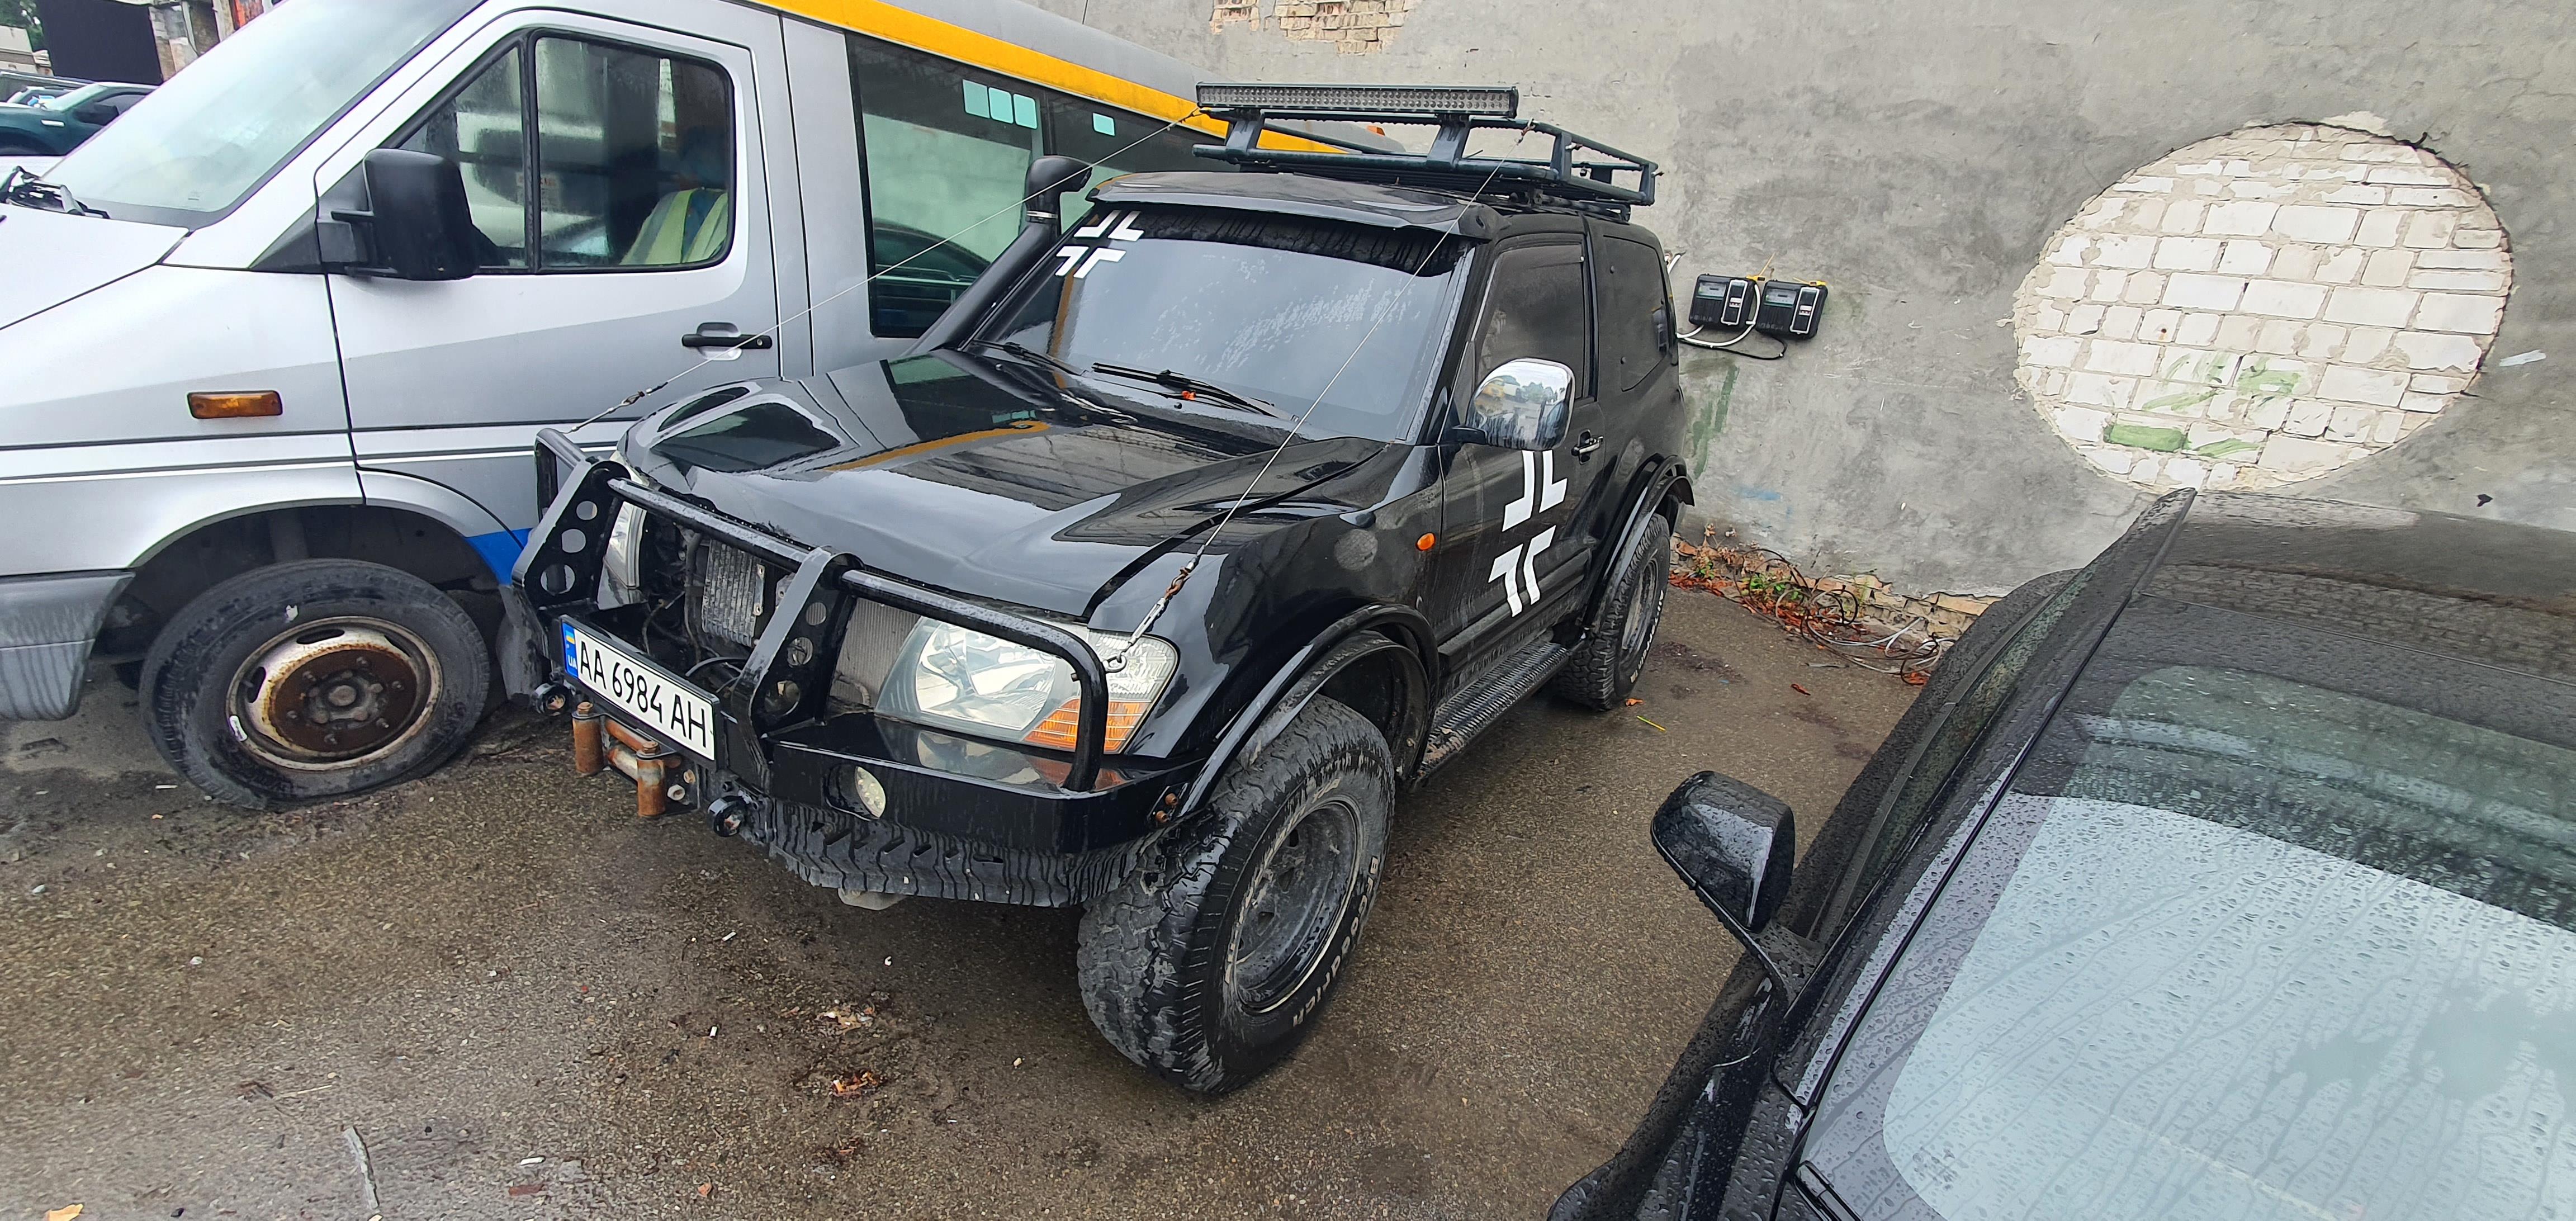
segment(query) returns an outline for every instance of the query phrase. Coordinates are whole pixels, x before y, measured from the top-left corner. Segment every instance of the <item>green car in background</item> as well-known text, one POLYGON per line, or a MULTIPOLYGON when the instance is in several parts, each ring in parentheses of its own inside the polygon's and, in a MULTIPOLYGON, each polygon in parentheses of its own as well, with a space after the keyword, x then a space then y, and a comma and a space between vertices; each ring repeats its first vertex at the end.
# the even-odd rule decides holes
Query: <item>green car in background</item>
POLYGON ((0 156, 63 156, 116 119, 151 92, 152 86, 98 81, 28 106, 0 104, 0 156))

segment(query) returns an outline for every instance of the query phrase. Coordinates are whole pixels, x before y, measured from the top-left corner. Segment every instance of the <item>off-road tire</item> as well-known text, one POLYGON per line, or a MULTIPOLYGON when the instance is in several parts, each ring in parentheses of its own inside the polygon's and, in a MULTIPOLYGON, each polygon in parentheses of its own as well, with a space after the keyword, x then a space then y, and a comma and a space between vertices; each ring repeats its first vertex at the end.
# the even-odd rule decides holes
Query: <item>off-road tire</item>
POLYGON ((1288 1056, 1309 1033, 1346 970, 1379 888, 1393 794, 1393 760, 1377 728, 1349 706, 1318 696, 1256 757, 1233 761, 1194 820, 1161 843, 1120 887, 1089 904, 1083 917, 1077 959, 1078 982, 1087 1010, 1104 1037, 1130 1060, 1185 1088, 1214 1095, 1240 1087, 1288 1056), (1248 1009, 1230 961, 1237 922, 1254 898, 1255 871, 1270 859, 1270 842, 1308 814, 1338 804, 1356 814, 1355 846, 1341 916, 1292 988, 1257 1012, 1248 1009))
POLYGON ((419 578, 385 565, 349 560, 296 561, 241 574, 208 589, 170 618, 145 655, 139 689, 148 734, 162 759, 216 799, 239 806, 262 809, 349 795, 416 776, 444 762, 466 742, 484 710, 491 679, 490 649, 470 617, 449 597, 419 578), (337 622, 384 625, 431 654, 437 673, 428 695, 406 724, 414 727, 376 753, 344 762, 292 769, 275 765, 245 743, 232 687, 243 665, 293 624, 337 622))
POLYGON ((1672 528, 1670 520, 1659 513, 1650 518, 1616 587, 1605 592, 1605 610, 1597 630, 1566 662, 1550 682, 1548 690, 1562 700, 1598 712, 1621 707, 1646 665, 1668 593, 1672 528), (1642 615, 1643 630, 1631 632, 1630 624, 1642 615))

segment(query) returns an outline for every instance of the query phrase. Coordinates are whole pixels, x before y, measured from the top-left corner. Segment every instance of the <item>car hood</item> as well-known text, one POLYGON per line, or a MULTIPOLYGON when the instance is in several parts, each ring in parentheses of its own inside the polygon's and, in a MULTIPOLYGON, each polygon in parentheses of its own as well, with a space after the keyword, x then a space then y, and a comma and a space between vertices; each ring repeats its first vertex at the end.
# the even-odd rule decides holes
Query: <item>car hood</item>
POLYGON ((0 203, 0 268, 7 268, 8 291, 0 294, 0 327, 8 326, 157 263, 188 232, 183 228, 63 214, 19 205, 0 203))
POLYGON ((850 552, 872 568, 944 590, 1081 618, 1152 559, 1236 512, 1216 550, 1232 551, 1298 521, 1365 508, 1380 480, 1368 476, 1405 447, 1374 439, 1328 438, 1299 441, 1276 453, 1282 430, 1198 413, 1089 405, 1027 369, 945 353, 862 366, 805 382, 751 382, 703 395, 640 422, 621 447, 627 464, 655 482, 797 542, 850 552))

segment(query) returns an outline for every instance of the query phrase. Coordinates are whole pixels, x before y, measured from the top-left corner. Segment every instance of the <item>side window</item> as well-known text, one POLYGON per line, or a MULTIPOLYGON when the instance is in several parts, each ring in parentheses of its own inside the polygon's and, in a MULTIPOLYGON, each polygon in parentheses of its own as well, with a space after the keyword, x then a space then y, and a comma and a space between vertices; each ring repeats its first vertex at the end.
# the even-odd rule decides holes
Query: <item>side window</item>
POLYGON ((720 69, 700 61, 550 34, 513 45, 490 60, 397 142, 398 147, 448 156, 461 165, 474 221, 487 243, 483 267, 560 272, 610 268, 666 268, 719 262, 730 249, 733 231, 734 123, 729 81, 720 69))
POLYGON ((1599 241, 1597 292, 1598 345, 1604 387, 1624 392, 1636 389, 1666 362, 1673 345, 1667 335, 1666 292, 1662 262, 1655 249, 1644 244, 1614 237, 1599 241))
POLYGON ((1035 90, 1024 84, 931 56, 855 37, 848 43, 854 90, 859 100, 870 240, 874 331, 883 336, 918 336, 1015 237, 1021 226, 1020 194, 1028 167, 1043 145, 1041 105, 1035 90))
POLYGON ((1578 398, 1588 384, 1589 321, 1582 246, 1571 243, 1513 246, 1498 253, 1487 291, 1484 315, 1480 326, 1471 383, 1512 358, 1535 357, 1557 361, 1574 370, 1578 398))
POLYGON ((459 163, 474 223, 486 242, 480 265, 488 269, 527 268, 526 135, 520 47, 513 45, 482 66, 443 102, 423 117, 396 147, 442 156, 459 163))
POLYGON ((716 263, 729 251, 733 229, 733 115, 728 81, 714 66, 628 48, 561 37, 541 37, 535 41, 536 152, 542 268, 671 267, 716 263))

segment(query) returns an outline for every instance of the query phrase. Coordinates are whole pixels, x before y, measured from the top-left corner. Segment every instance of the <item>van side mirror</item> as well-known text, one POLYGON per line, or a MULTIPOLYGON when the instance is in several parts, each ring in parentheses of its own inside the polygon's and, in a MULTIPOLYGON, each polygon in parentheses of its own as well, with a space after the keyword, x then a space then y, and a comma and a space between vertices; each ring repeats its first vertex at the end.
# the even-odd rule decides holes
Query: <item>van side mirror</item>
POLYGON ((405 280, 440 281, 471 277, 481 264, 480 249, 460 166, 452 160, 433 154, 381 147, 368 153, 362 168, 369 202, 366 213, 338 212, 337 219, 365 224, 371 231, 375 269, 405 280))
POLYGON ((1487 375, 1461 411, 1449 439, 1521 450, 1551 450, 1562 441, 1567 429, 1573 374, 1567 365, 1539 358, 1520 358, 1505 362, 1487 375))
POLYGON ((1023 182, 1029 222, 1038 223, 1042 214, 1046 223, 1052 225, 1060 219, 1061 195, 1078 189, 1088 180, 1092 167, 1089 163, 1067 156, 1051 155, 1037 158, 1031 164, 1023 182))

